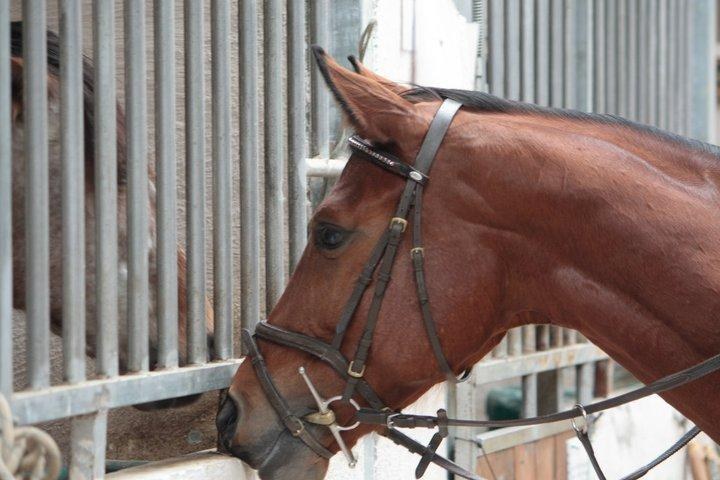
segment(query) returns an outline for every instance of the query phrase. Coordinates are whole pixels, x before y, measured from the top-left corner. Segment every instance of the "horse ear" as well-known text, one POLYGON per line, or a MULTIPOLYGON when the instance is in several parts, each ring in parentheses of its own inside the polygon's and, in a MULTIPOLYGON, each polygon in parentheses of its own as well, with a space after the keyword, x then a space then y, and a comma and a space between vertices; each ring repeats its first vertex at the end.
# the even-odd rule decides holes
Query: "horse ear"
POLYGON ((342 67, 324 52, 322 48, 314 46, 313 52, 320 70, 335 98, 358 133, 367 139, 384 144, 393 138, 397 138, 399 131, 409 127, 411 123, 418 121, 413 104, 387 88, 374 79, 352 72, 342 67))
POLYGON ((377 74, 370 70, 357 59, 354 55, 350 55, 348 58, 356 73, 377 82, 389 90, 398 95, 401 95, 413 89, 408 85, 396 83, 377 74))

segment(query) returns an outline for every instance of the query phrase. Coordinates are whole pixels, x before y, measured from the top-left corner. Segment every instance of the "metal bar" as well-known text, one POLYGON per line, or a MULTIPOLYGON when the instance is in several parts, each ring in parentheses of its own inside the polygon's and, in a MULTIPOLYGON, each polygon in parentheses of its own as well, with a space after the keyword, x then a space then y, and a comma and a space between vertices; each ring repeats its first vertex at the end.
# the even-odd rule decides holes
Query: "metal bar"
POLYGON ((534 0, 522 0, 521 27, 522 32, 521 37, 521 99, 526 102, 535 102, 535 38, 534 23, 535 19, 534 4, 534 0))
POLYGON ((234 359, 171 370, 143 372, 133 375, 123 375, 112 379, 90 380, 74 385, 66 385, 56 386, 41 390, 17 392, 11 399, 11 405, 15 419, 21 425, 32 424, 96 412, 102 409, 108 409, 195 394, 227 387, 242 360, 234 359))
POLYGON ((551 87, 550 94, 550 105, 554 107, 562 107, 564 103, 564 46, 563 42, 564 20, 564 0, 551 0, 551 15, 550 19, 551 31, 550 39, 551 43, 550 48, 550 58, 551 64, 550 83, 551 87))
POLYGON ((617 29, 616 54, 617 84, 617 101, 615 109, 617 114, 627 118, 628 116, 628 88, 629 84, 628 75, 628 53, 627 49, 628 43, 627 18, 627 0, 617 0, 617 29))
POLYGON ((306 75, 305 22, 306 18, 305 3, 289 0, 287 4, 287 50, 287 83, 288 167, 289 223, 289 257, 290 271, 294 270, 306 245, 307 230, 307 184, 306 163, 307 149, 306 140, 307 132, 306 109, 306 75))
POLYGON ((74 383, 85 380, 85 236, 84 182, 83 81, 81 5, 80 0, 62 0, 60 4, 61 15, 60 36, 60 55, 61 119, 62 192, 63 282, 63 298, 62 317, 64 374, 65 380, 74 383))
POLYGON ((563 29, 563 34, 564 62, 562 76, 564 84, 563 107, 573 109, 577 108, 577 96, 576 85, 579 83, 576 77, 579 66, 577 56, 577 51, 579 40, 575 30, 577 18, 577 11, 580 6, 576 3, 582 0, 573 0, 564 2, 563 29))
POLYGON ((550 49, 550 0, 537 0, 535 17, 536 21, 535 27, 536 31, 535 65, 536 81, 535 102, 543 106, 548 106, 550 103, 550 64, 551 60, 550 49))
POLYGON ((204 36, 203 27, 203 2, 185 0, 184 7, 185 37, 185 104, 186 128, 187 242, 187 328, 188 362, 195 364, 207 361, 207 350, 205 316, 205 298, 206 294, 205 275, 205 178, 204 78, 203 57, 204 36))
POLYGON ((505 87, 504 83, 505 75, 505 63, 504 58, 505 52, 504 41, 505 43, 504 26, 504 4, 503 0, 489 0, 489 24, 488 28, 489 44, 488 74, 490 93, 497 96, 503 97, 505 94, 505 87))
POLYGON ((680 94, 681 59, 679 54, 680 50, 680 21, 679 19, 681 15, 679 1, 670 1, 669 41, 670 45, 669 60, 669 66, 671 74, 670 79, 670 90, 672 93, 670 100, 670 111, 668 128, 675 133, 679 133, 679 116, 680 94))
POLYGON ((625 69, 627 69, 627 80, 626 113, 627 117, 634 120, 638 120, 638 71, 639 66, 638 55, 638 5, 636 0, 627 0, 626 5, 627 9, 626 34, 627 48, 625 69))
MULTIPOLYGON (((317 68, 311 68, 311 130, 310 134, 311 144, 311 155, 329 158, 329 95, 323 79, 317 68)), ((324 49, 329 49, 329 0, 313 0, 311 4, 310 21, 312 44, 322 45, 324 49)))
MULTIPOLYGON (((609 34, 606 19, 606 5, 603 1, 596 0, 594 3, 592 36, 593 48, 593 60, 592 67, 593 73, 591 77, 593 102, 590 104, 593 111, 599 113, 605 112, 606 104, 606 84, 607 78, 606 69, 608 65, 606 39, 609 34)), ((609 22, 614 23, 612 17, 609 22)))
POLYGON ((594 384, 593 386, 594 374, 594 364, 591 362, 576 365, 576 396, 578 403, 583 404, 589 403, 593 398, 594 384))
MULTIPOLYGON (((9 397, 13 389, 13 376, 12 307, 13 303, 12 294, 12 227, 11 208, 0 208, 0 394, 9 397)), ((10 36, 9 21, 10 15, 9 0, 0 0, 0 205, 11 205, 12 199, 11 191, 12 185, 11 113, 10 54, 10 36)))
POLYGON ((526 418, 536 416, 538 411, 538 378, 537 374, 524 375, 521 380, 522 396, 522 410, 521 415, 526 418))
POLYGON ((149 207, 147 149, 147 105, 145 51, 145 2, 141 0, 127 0, 125 4, 125 67, 127 146, 128 197, 128 286, 127 290, 128 371, 146 371, 149 367, 149 251, 149 207))
MULTIPOLYGON (((617 114, 618 82, 618 63, 617 40, 619 23, 617 6, 618 4, 617 0, 606 0, 606 2, 598 1, 597 4, 601 5, 605 5, 605 12, 603 15, 603 27, 596 26, 596 31, 602 31, 602 38, 596 37, 596 41, 603 41, 605 49, 604 54, 603 67, 605 75, 603 92, 605 103, 602 110, 604 112, 617 114)), ((596 57, 596 65, 601 62, 596 57)), ((595 105, 599 105, 597 96, 595 105)))
POLYGON ((117 218, 117 134, 115 68, 115 27, 114 4, 110 2, 93 2, 93 34, 95 74, 94 78, 95 160, 95 204, 96 214, 95 235, 96 279, 94 327, 97 339, 97 359, 96 370, 99 375, 112 377, 118 374, 118 241, 117 218))
POLYGON ((213 0, 211 5, 212 57, 212 106, 213 128, 213 235, 214 285, 214 347, 213 358, 222 360, 232 357, 232 232, 231 228, 232 188, 231 135, 230 111, 231 105, 230 78, 230 52, 229 48, 230 28, 230 0, 213 0))
POLYGON ((72 419, 71 434, 72 455, 70 460, 69 477, 75 480, 90 480, 103 479, 105 474, 105 454, 107 438, 107 410, 104 409, 96 413, 85 415, 72 419))
POLYGON ((687 72, 689 93, 689 106, 688 133, 691 137, 704 141, 713 142, 715 135, 716 82, 716 57, 715 50, 716 34, 715 30, 716 14, 716 2, 709 0, 692 1, 689 16, 690 48, 690 67, 687 72), (689 71, 693 71, 691 77, 689 71))
POLYGON ((659 63, 658 52, 658 38, 659 34, 658 27, 658 7, 659 0, 649 0, 647 7, 647 17, 644 19, 647 26, 647 43, 648 49, 645 55, 648 59, 647 68, 647 83, 644 88, 647 100, 647 123, 651 125, 657 125, 658 121, 657 107, 658 83, 657 67, 659 63))
POLYGON ((575 7, 574 24, 572 28, 575 41, 574 52, 575 73, 571 74, 574 81, 574 100, 575 108, 588 112, 593 110, 593 103, 594 53, 593 39, 594 21, 592 0, 576 0, 575 7))
POLYGON ((25 191, 26 199, 25 209, 26 221, 26 291, 27 359, 29 387, 36 389, 46 388, 49 384, 50 378, 49 340, 50 336, 49 307, 49 206, 48 181, 47 89, 46 26, 46 6, 43 0, 24 0, 23 5, 23 80, 24 146, 26 165, 25 191))
POLYGON ((260 318, 260 264, 259 174, 258 128, 259 118, 258 81, 257 7, 256 0, 243 0, 239 7, 239 70, 240 92, 239 96, 240 110, 239 122, 240 132, 240 178, 241 264, 241 312, 240 327, 252 329, 260 318))
POLYGON ((154 12, 155 91, 155 154, 157 186, 157 308, 158 326, 157 367, 162 368, 172 368, 178 366, 178 256, 177 245, 176 150, 175 135, 176 109, 175 96, 176 92, 175 73, 175 2, 167 1, 155 1, 154 12))
POLYGON ((283 60, 282 42, 283 30, 283 12, 281 0, 266 0, 264 4, 264 50, 263 54, 264 66, 264 146, 265 168, 265 240, 266 292, 266 308, 269 312, 280 297, 284 288, 286 268, 284 250, 284 197, 283 180, 285 164, 284 159, 285 136, 283 123, 282 80, 282 72, 278 70, 283 60))
POLYGON ((669 11, 668 0, 660 0, 658 7, 658 23, 657 27, 658 35, 658 57, 656 73, 654 73, 658 79, 658 85, 657 96, 655 100, 657 107, 657 125, 663 129, 668 129, 668 118, 670 93, 668 89, 669 83, 669 78, 671 73, 668 67, 669 36, 668 27, 668 15, 669 11))
POLYGON ((650 30, 649 25, 649 2, 654 0, 638 0, 638 13, 636 19, 637 38, 638 38, 637 48, 638 60, 637 66, 638 74, 638 80, 636 95, 638 103, 637 119, 643 123, 649 123, 649 107, 648 103, 649 77, 650 52, 649 43, 650 30))
MULTIPOLYGON (((520 100, 521 96, 521 7, 520 0, 506 0, 505 3, 504 27, 505 37, 504 59, 505 67, 505 97, 514 100, 520 100)), ((511 330, 510 336, 514 335, 511 330)))
POLYGON ((493 358, 479 363, 473 368, 473 378, 476 384, 482 384, 515 378, 531 374, 552 371, 585 363, 592 362, 608 358, 606 354, 597 347, 588 343, 580 343, 563 348, 544 351, 539 351, 520 356, 497 359, 493 358))

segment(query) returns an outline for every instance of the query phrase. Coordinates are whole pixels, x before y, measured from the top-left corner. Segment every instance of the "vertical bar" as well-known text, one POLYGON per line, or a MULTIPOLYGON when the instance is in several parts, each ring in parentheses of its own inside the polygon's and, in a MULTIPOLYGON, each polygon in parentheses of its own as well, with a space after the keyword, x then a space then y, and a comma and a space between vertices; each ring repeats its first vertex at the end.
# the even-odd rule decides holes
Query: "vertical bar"
POLYGON ((504 57, 505 53, 504 40, 504 4, 503 0, 490 0, 489 7, 489 57, 488 68, 490 93, 497 96, 503 97, 505 94, 504 84, 505 72, 504 57))
POLYGON ((638 57, 638 13, 638 5, 636 0, 626 0, 627 13, 626 30, 627 50, 625 67, 627 70, 627 82, 626 111, 627 117, 633 120, 638 120, 638 70, 639 66, 638 57))
POLYGON ((149 293, 149 257, 148 253, 149 237, 149 200, 148 191, 146 85, 145 44, 145 2, 141 0, 126 0, 125 5, 125 68, 128 182, 128 269, 127 308, 128 340, 128 371, 145 371, 149 369, 149 293))
MULTIPOLYGON (((325 158, 329 158, 329 97, 324 81, 317 68, 311 68, 311 96, 312 100, 311 119, 312 124, 311 137, 311 144, 312 154, 325 158)), ((311 31, 312 43, 320 45, 327 49, 329 48, 329 5, 328 0, 314 0, 311 4, 311 31)))
MULTIPOLYGON (((604 69, 605 73, 604 88, 605 102, 602 112, 617 114, 618 80, 618 70, 617 66, 618 62, 617 42, 619 22, 617 6, 618 6, 617 0, 607 0, 603 2, 600 0, 596 0, 599 5, 605 5, 606 9, 604 15, 604 31, 603 38, 596 38, 596 41, 605 41, 605 48, 604 69)), ((596 31, 600 28, 596 26, 596 31)), ((599 58, 596 63, 600 62, 599 58)))
POLYGON ((650 80, 648 75, 650 59, 649 42, 649 2, 654 0, 638 0, 638 13, 636 19, 636 26, 638 42, 637 47, 638 61, 637 65, 638 77, 637 91, 635 93, 638 103, 637 119, 643 123, 649 123, 649 116, 648 93, 650 80))
MULTIPOLYGON (((12 227, 11 208, 0 208, 0 394, 9 397, 13 389, 12 308, 12 227)), ((11 117, 10 110, 11 100, 10 77, 10 57, 9 0, 0 0, 0 205, 10 205, 12 200, 11 193, 12 160, 11 139, 11 117)))
POLYGON ((550 105, 550 63, 551 59, 550 50, 550 0, 537 0, 536 7, 536 40, 535 57, 536 87, 535 100, 539 105, 546 106, 550 105))
POLYGON ((652 0, 648 2, 647 11, 647 16, 644 20, 647 26, 647 33, 648 37, 647 42, 648 46, 648 50, 645 55, 648 59, 647 70, 647 85, 645 86, 647 102, 647 123, 656 126, 658 122, 657 108, 658 80, 657 68, 659 63, 658 52, 658 38, 659 34, 658 27, 658 13, 660 0, 652 0))
POLYGON ((281 0, 266 0, 264 4, 264 76, 264 100, 265 194, 265 252, 266 274, 266 308, 268 313, 272 309, 282 293, 285 283, 284 236, 284 192, 283 187, 285 138, 283 121, 282 80, 281 68, 283 57, 282 47, 283 25, 283 12, 281 0))
POLYGON ((118 374, 118 253, 117 206, 117 154, 115 62, 115 26, 114 5, 110 2, 93 2, 94 63, 95 67, 94 83, 95 155, 95 206, 97 219, 95 224, 96 282, 95 303, 96 307, 95 330, 97 334, 98 351, 97 371, 100 375, 111 377, 118 374))
MULTIPOLYGON (((520 100, 521 96, 521 7, 520 0, 506 0, 505 7, 505 24, 504 28, 505 34, 505 69, 506 73, 505 78, 505 97, 512 100, 520 100)), ((510 337, 514 336, 514 329, 509 332, 510 337)))
POLYGON ((628 118, 628 97, 629 75, 627 61, 629 52, 627 50, 628 46, 627 15, 627 0, 617 0, 617 31, 616 54, 617 84, 617 95, 616 112, 623 117, 628 118))
POLYGON ((521 91, 521 99, 526 102, 535 102, 535 36, 534 23, 535 19, 534 4, 534 0, 522 0, 521 23, 522 32, 521 43, 521 91))
POLYGON ((46 6, 44 0, 23 0, 23 29, 24 63, 23 82, 25 127, 24 134, 24 149, 26 157, 26 177, 25 182, 26 206, 26 260, 27 276, 26 280, 27 356, 30 388, 37 389, 48 387, 50 370, 49 347, 50 330, 49 319, 49 227, 47 105, 47 69, 46 46, 46 6))
POLYGON ((240 116, 239 120, 240 134, 240 210, 241 232, 241 327, 252 329, 260 317, 260 268, 259 262, 260 250, 259 191, 259 171, 258 132, 259 115, 258 84, 257 7, 256 0, 243 0, 239 5, 239 44, 240 116))
POLYGON ((157 296, 158 342, 157 364, 159 368, 172 368, 178 366, 178 295, 177 236, 176 213, 177 208, 176 187, 176 150, 175 135, 176 109, 175 98, 176 91, 175 76, 175 1, 155 1, 153 20, 154 21, 155 103, 155 153, 157 184, 157 296))
POLYGON ((83 80, 81 4, 80 0, 61 0, 60 5, 61 20, 60 31, 60 47, 61 127, 63 238, 63 300, 62 315, 64 375, 67 382, 76 383, 85 379, 85 246, 84 176, 83 105, 83 80))
POLYGON ((563 88, 564 84, 564 43, 563 31, 564 29, 564 0, 551 0, 551 43, 550 47, 551 59, 551 81, 550 104, 554 107, 562 107, 564 103, 564 92, 563 88))
MULTIPOLYGON (((522 376, 522 397, 523 401, 522 410, 522 416, 528 417, 537 415, 538 402, 537 404, 538 380, 537 374, 533 374, 522 376)), ((523 353, 531 353, 536 351, 536 325, 530 325, 522 326, 523 334, 523 353)))
POLYGON ((306 34, 305 23, 306 16, 305 3, 289 0, 287 4, 287 51, 287 90, 288 154, 289 236, 289 260, 291 272, 295 268, 305 247, 307 232, 307 187, 306 164, 307 153, 306 138, 307 133, 306 114, 306 85, 305 38, 306 34))
POLYGON ((677 78, 678 88, 677 92, 676 121, 676 132, 682 135, 686 135, 685 125, 685 121, 687 105, 686 101, 685 74, 684 70, 688 68, 687 47, 687 37, 688 33, 686 29, 687 25, 685 19, 687 7, 685 0, 678 0, 677 23, 678 40, 676 49, 677 65, 677 78))
POLYGON ((668 129, 668 114, 669 110, 668 105, 669 93, 668 89, 670 72, 668 68, 668 48, 669 44, 668 19, 668 0, 660 0, 658 7, 658 23, 657 27, 658 35, 658 57, 657 69, 655 74, 658 79, 658 85, 657 96, 655 100, 657 107, 657 125, 663 129, 668 129))
POLYGON ((203 45, 204 41, 203 22, 203 2, 192 0, 185 0, 184 7, 185 39, 185 105, 186 127, 187 237, 187 301, 188 315, 187 338, 189 363, 202 363, 207 361, 207 350, 205 316, 205 298, 206 294, 205 277, 205 166, 204 152, 205 148, 204 107, 204 90, 203 45))
POLYGON ((563 107, 573 109, 577 108, 577 98, 576 85, 580 79, 576 79, 578 65, 577 60, 577 33, 575 30, 575 26, 577 11, 579 7, 576 3, 582 0, 570 0, 564 2, 563 40, 564 58, 564 63, 562 73, 562 80, 564 84, 563 107))
POLYGON ((105 458, 107 426, 107 410, 102 410, 97 413, 77 417, 72 420, 71 441, 73 453, 70 463, 69 478, 76 480, 103 480, 105 472, 105 458))
POLYGON ((576 397, 579 404, 586 404, 592 401, 594 389, 593 383, 594 377, 594 363, 584 363, 576 366, 576 397))
POLYGON ((678 56, 678 45, 679 41, 678 28, 679 6, 678 1, 670 1, 669 5, 668 38, 668 45, 669 91, 670 91, 669 106, 667 129, 677 133, 678 129, 677 123, 679 96, 680 87, 679 80, 680 75, 679 68, 680 64, 678 56))
POLYGON ((230 0, 213 0, 211 13, 212 33, 212 106, 213 130, 213 227, 214 293, 214 359, 226 359, 232 357, 232 240, 231 223, 232 183, 230 106, 231 108, 229 56, 230 20, 230 0))
POLYGON ((574 42, 573 52, 574 56, 575 73, 571 75, 574 81, 574 104, 577 109, 588 112, 593 110, 593 104, 594 52, 594 47, 593 0, 576 0, 572 27, 574 42))
POLYGON ((606 70, 608 63, 606 54, 607 50, 606 39, 609 34, 606 21, 606 4, 600 0, 594 0, 593 25, 593 75, 591 76, 593 89, 593 95, 592 110, 598 113, 605 112, 606 102, 606 81, 607 79, 606 70))
POLYGON ((692 71, 692 75, 686 73, 689 77, 689 92, 691 96, 689 100, 689 110, 690 114, 688 134, 692 137, 704 141, 713 142, 715 135, 716 82, 715 67, 715 48, 716 34, 715 30, 716 14, 716 2, 711 0, 692 1, 689 14, 690 50, 690 67, 687 72, 692 71))

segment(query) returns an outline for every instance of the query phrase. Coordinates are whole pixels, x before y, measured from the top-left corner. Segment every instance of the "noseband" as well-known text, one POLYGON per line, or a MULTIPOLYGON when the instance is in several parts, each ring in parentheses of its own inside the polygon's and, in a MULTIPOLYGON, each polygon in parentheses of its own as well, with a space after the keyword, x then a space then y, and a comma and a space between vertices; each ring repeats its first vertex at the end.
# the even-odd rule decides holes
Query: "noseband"
MULTIPOLYGON (((424 270, 424 256, 421 227, 423 190, 429 179, 428 172, 450 125, 462 104, 447 98, 435 114, 412 166, 385 152, 381 152, 358 136, 349 138, 349 146, 359 157, 407 180, 394 215, 373 249, 340 316, 331 345, 299 333, 293 332, 262 322, 256 326, 254 336, 244 329, 243 341, 260 383, 270 403, 278 414, 286 428, 320 456, 328 458, 334 455, 306 428, 307 422, 331 427, 318 420, 318 415, 335 420, 327 404, 316 393, 306 374, 302 373, 318 403, 319 411, 304 416, 293 412, 274 384, 255 341, 256 338, 303 351, 327 362, 347 383, 342 395, 334 399, 351 402, 355 394, 359 394, 373 409, 391 412, 364 379, 365 371, 373 336, 398 249, 407 226, 409 214, 413 211, 411 256, 416 283, 417 294, 424 326, 439 368, 450 382, 458 382, 468 377, 468 371, 458 379, 449 365, 441 346, 430 308, 424 270), (363 297, 375 277, 374 291, 363 332, 352 359, 349 363, 340 352, 345 335, 363 297)), ((431 461, 461 477, 473 479, 478 477, 434 453, 440 441, 432 442, 427 448, 392 428, 382 433, 424 458, 416 473, 422 474, 431 461)), ((356 461, 338 433, 334 431, 334 435, 350 464, 356 461)))

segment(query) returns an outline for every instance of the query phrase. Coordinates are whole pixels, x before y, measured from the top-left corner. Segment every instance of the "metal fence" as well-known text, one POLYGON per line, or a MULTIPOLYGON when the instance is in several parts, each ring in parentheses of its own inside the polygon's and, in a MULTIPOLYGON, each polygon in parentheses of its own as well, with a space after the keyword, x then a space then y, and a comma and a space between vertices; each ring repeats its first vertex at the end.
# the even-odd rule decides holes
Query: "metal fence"
MULTIPOLYGON (((72 468, 78 478, 101 478, 103 473, 108 409, 225 388, 238 364, 235 332, 242 326, 252 326, 278 298, 306 243, 308 176, 331 177, 339 173, 344 161, 329 157, 333 143, 329 97, 319 75, 308 73, 306 41, 327 45, 331 42, 329 21, 333 8, 329 0, 238 2, 239 118, 232 117, 230 59, 231 0, 211 0, 209 52, 205 47, 203 2, 184 1, 184 146, 176 142, 175 2, 157 1, 148 20, 142 0, 125 1, 124 84, 128 142, 128 370, 133 373, 119 375, 118 260, 115 56, 116 18, 113 2, 93 2, 93 59, 95 67, 95 170, 97 317, 85 318, 84 262, 83 133, 81 1, 61 0, 61 133, 63 172, 63 322, 64 384, 51 386, 49 350, 48 139, 45 1, 24 0, 25 48, 25 153, 28 171, 24 182, 30 200, 26 204, 27 258, 27 323, 29 388, 13 392, 12 299, 12 221, 10 214, 11 167, 9 36, 10 0, 0 0, 0 392, 9 397, 17 422, 27 424, 73 417, 72 468), (187 366, 179 366, 176 155, 181 148, 185 153, 188 295, 187 366), (156 175, 158 368, 150 371, 148 316, 151 306, 147 238, 149 226, 148 150, 154 149, 156 175), (239 275, 234 278, 231 212, 233 188, 239 189, 239 275), (96 378, 86 378, 85 325, 97 325, 96 378), (211 55, 211 144, 206 148, 204 57, 211 55), (212 232, 205 228, 205 150, 212 155, 212 232), (205 297, 212 288, 215 346, 210 359, 205 334, 205 297), (148 125, 146 68, 150 61, 155 66, 154 125, 148 125), (154 29, 155 56, 146 59, 143 31, 150 21, 154 29), (212 235, 212 284, 206 285, 206 239, 212 235), (239 281, 241 296, 239 314, 233 319, 233 285, 239 281), (231 129, 241 132, 237 150, 232 148, 231 129), (239 185, 232 185, 232 169, 239 169, 239 185), (154 145, 149 142, 148 129, 154 130, 154 145)), ((714 2, 681 0, 489 0, 473 2, 475 18, 481 25, 477 86, 498 95, 553 106, 614 113, 707 140, 712 137, 712 73, 704 65, 713 41, 704 25, 714 2)), ((478 417, 476 394, 480 385, 511 378, 522 378, 525 416, 557 406, 564 368, 576 367, 578 397, 585 402, 592 393, 592 369, 605 355, 570 331, 534 326, 515 330, 477 369, 470 383, 450 392, 450 405, 459 416, 478 417), (538 405, 537 398, 555 398, 555 405, 538 405)), ((462 465, 472 466, 478 451, 473 436, 457 431, 451 448, 462 465)))

